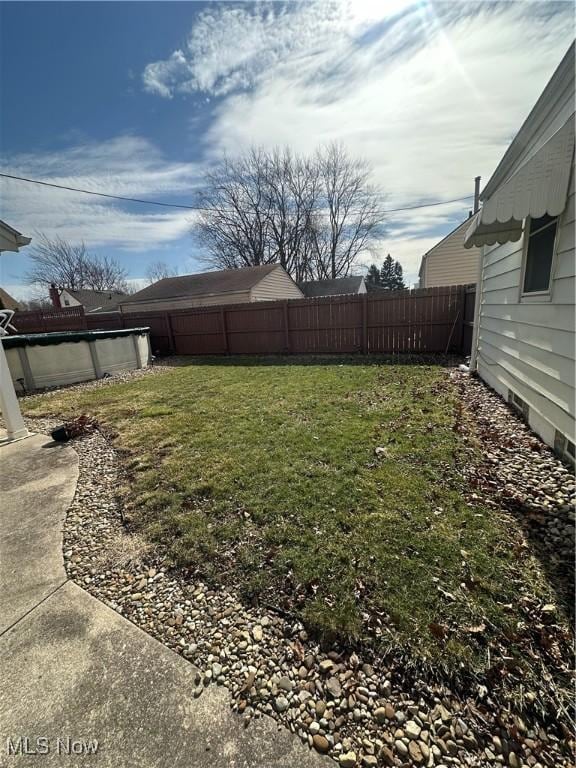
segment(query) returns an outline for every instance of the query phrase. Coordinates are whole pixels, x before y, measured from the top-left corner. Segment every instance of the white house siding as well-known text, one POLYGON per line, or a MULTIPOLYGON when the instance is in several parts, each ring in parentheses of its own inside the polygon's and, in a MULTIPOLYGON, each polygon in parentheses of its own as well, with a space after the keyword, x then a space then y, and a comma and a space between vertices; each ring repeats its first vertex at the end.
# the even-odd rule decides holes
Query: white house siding
MULTIPOLYGON (((575 439, 575 279, 574 202, 574 171, 572 171, 567 207, 560 216, 551 286, 551 300, 546 302, 520 302, 520 291, 523 239, 518 242, 486 247, 484 253, 482 300, 479 325, 478 372, 485 381, 506 398, 510 389, 529 405, 529 424, 548 444, 554 446, 555 429, 574 443, 575 439)), ((550 136, 548 128, 559 121, 554 120, 545 125, 546 135, 550 136)), ((531 146, 525 157, 533 154, 531 146)))
POLYGON ((292 299, 303 298, 303 293, 289 276, 283 269, 279 268, 274 270, 255 285, 251 290, 251 301, 267 301, 283 299, 292 299))
POLYGON ((476 283, 478 274, 479 248, 466 249, 463 245, 465 234, 471 223, 467 220, 443 240, 431 249, 424 257, 423 270, 419 286, 423 288, 476 283))
POLYGON ((60 293, 60 298, 62 307, 80 306, 81 303, 65 289, 60 293))
POLYGON ((244 291, 210 295, 204 295, 192 297, 185 297, 162 300, 136 302, 132 304, 127 303, 120 306, 123 313, 137 313, 151 311, 167 311, 177 309, 189 308, 227 304, 246 303, 251 301, 250 291, 244 291))

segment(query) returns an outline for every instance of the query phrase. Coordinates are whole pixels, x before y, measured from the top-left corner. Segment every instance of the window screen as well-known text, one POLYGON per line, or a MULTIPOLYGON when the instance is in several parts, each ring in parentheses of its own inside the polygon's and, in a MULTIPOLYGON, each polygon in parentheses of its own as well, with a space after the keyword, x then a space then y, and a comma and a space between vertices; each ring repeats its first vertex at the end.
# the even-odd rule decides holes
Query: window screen
POLYGON ((523 291, 525 293, 544 292, 549 289, 553 255, 557 226, 557 219, 546 215, 538 219, 530 219, 523 291))

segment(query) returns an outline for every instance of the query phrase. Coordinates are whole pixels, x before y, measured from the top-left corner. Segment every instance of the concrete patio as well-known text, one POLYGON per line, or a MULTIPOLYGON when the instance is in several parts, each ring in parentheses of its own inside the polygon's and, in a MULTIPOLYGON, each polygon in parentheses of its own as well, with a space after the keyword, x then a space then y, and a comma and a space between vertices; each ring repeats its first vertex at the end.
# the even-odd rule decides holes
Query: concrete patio
POLYGON ((192 698, 196 668, 67 579, 62 555, 62 531, 67 509, 74 496, 78 474, 77 456, 71 445, 58 445, 40 434, 0 448, 1 471, 0 482, 0 592, 2 596, 0 635, 0 765, 42 766, 72 764, 117 768, 181 768, 269 768, 328 766, 328 759, 309 751, 299 740, 267 716, 255 721, 245 728, 241 719, 230 711, 228 692, 215 686, 208 687, 199 699, 192 698))

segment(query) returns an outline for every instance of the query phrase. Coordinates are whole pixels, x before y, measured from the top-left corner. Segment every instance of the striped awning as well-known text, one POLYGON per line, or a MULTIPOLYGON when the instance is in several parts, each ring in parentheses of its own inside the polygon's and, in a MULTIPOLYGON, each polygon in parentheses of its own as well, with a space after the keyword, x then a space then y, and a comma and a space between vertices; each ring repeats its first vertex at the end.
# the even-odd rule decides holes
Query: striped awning
POLYGON ((467 248, 519 240, 522 234, 523 220, 527 217, 539 218, 545 215, 557 216, 565 209, 574 153, 574 114, 560 129, 500 187, 484 202, 482 208, 474 217, 465 235, 464 244, 467 248))

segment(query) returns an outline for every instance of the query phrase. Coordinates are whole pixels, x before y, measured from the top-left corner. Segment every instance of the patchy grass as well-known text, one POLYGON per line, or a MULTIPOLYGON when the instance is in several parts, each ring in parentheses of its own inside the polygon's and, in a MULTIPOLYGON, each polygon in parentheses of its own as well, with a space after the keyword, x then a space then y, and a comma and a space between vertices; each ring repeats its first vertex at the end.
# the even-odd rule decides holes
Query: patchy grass
POLYGON ((484 664, 486 633, 509 633, 520 617, 515 608, 522 589, 541 590, 529 560, 520 562, 514 554, 514 531, 496 511, 469 505, 458 465, 465 459, 460 434, 455 430, 456 394, 441 367, 429 365, 386 365, 358 358, 352 360, 199 360, 157 376, 91 390, 70 391, 24 401, 26 414, 71 417, 86 411, 118 435, 117 444, 127 451, 130 487, 124 491, 131 523, 151 541, 162 543, 176 563, 196 568, 206 578, 239 586, 247 598, 265 600, 302 615, 308 627, 325 638, 363 640, 382 649, 393 642, 412 648, 422 657, 452 665, 464 660, 476 668, 484 664))

